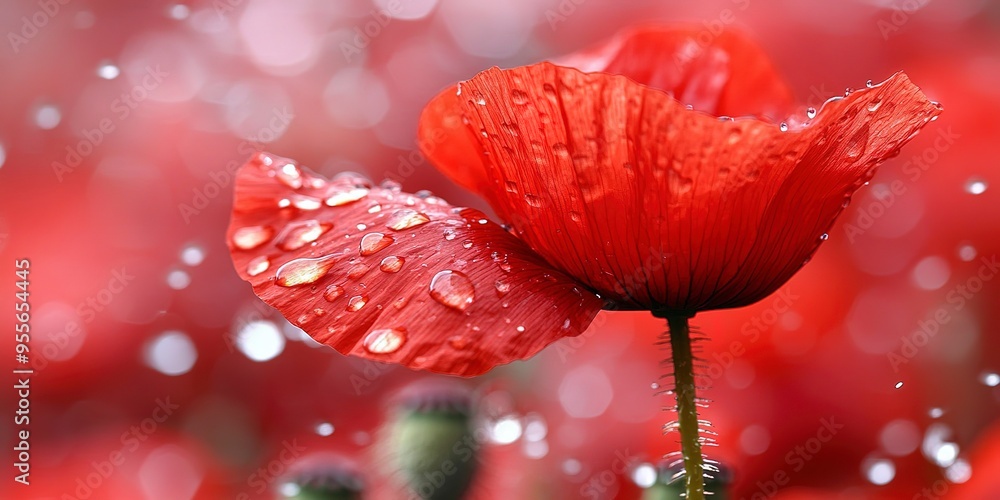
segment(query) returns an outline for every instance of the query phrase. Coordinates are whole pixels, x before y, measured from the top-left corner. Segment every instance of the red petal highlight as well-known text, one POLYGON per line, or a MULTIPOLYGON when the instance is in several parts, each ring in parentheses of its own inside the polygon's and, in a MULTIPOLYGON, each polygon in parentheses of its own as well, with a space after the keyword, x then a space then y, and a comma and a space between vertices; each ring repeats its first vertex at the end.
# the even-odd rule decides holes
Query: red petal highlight
POLYGON ((585 73, 544 63, 510 70, 491 69, 462 84, 463 95, 453 98, 469 123, 465 138, 477 140, 491 185, 485 194, 493 207, 531 247, 552 264, 627 307, 688 312, 750 304, 772 292, 798 270, 817 247, 852 193, 871 176, 876 166, 895 152, 940 111, 901 73, 883 84, 827 103, 810 124, 786 128, 753 119, 723 120, 689 109, 666 94, 619 76, 585 73))
POLYGON ((390 186, 378 188, 359 176, 343 175, 329 181, 286 159, 258 153, 237 174, 234 209, 227 236, 237 273, 254 286, 254 293, 316 339, 344 353, 444 373, 468 376, 480 374, 499 364, 529 357, 553 341, 581 333, 604 304, 602 300, 547 264, 522 243, 474 209, 453 208, 436 197, 419 198, 390 186))

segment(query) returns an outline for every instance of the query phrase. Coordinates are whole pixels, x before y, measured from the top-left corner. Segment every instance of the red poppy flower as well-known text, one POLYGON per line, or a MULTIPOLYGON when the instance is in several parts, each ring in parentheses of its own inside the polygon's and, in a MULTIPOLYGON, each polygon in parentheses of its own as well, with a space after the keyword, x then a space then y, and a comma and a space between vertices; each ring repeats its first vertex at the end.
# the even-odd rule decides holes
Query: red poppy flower
POLYGON ((453 209, 438 198, 413 196, 348 175, 328 182, 285 159, 258 155, 240 171, 229 238, 238 272, 255 286, 257 294, 313 336, 343 352, 445 373, 476 375, 499 363, 527 357, 558 338, 579 334, 600 307, 685 313, 750 304, 771 293, 807 261, 853 192, 873 174, 873 170, 940 112, 902 73, 778 124, 774 119, 790 111, 789 92, 759 49, 738 35, 724 34, 703 46, 692 31, 645 28, 626 33, 602 47, 566 59, 591 73, 546 62, 507 70, 490 69, 435 97, 424 112, 419 131, 426 156, 453 180, 483 196, 512 229, 509 234, 474 210, 453 209))
POLYGON ((345 352, 447 373, 474 375, 500 363, 530 356, 552 341, 581 332, 600 308, 649 310, 668 319, 689 492, 702 489, 689 478, 702 475, 688 318, 699 311, 748 305, 765 297, 790 278, 811 256, 854 193, 880 165, 941 111, 902 74, 800 113, 791 113, 790 93, 760 50, 736 34, 723 34, 705 43, 695 31, 651 27, 630 31, 602 46, 565 59, 575 67, 544 63, 504 70, 494 67, 435 96, 420 119, 420 145, 433 164, 456 182, 482 196, 512 230, 504 231, 476 210, 454 209, 437 198, 408 195, 391 186, 376 187, 351 175, 328 182, 287 160, 258 155, 239 174, 229 236, 237 269, 262 298, 317 339, 345 352))

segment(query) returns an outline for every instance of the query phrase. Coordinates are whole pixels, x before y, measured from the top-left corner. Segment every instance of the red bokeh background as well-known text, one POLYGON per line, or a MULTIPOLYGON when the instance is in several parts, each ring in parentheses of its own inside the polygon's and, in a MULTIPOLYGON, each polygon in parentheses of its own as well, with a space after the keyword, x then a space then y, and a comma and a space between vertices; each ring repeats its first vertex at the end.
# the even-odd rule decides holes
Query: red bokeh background
MULTIPOLYGON (((701 341, 712 402, 705 414, 717 430, 719 446, 708 451, 734 473, 733 498, 788 497, 989 498, 1000 451, 1000 279, 1000 179, 995 158, 1000 106, 1000 9, 997 3, 977 0, 853 0, 842 2, 727 0, 705 2, 578 0, 483 2, 466 0, 200 1, 189 2, 44 1, 0 3, 0 23, 6 43, 0 50, 0 264, 4 275, 2 366, 14 370, 15 259, 29 258, 33 368, 30 398, 31 486, 16 484, 13 451, 0 490, 3 498, 83 498, 81 487, 118 450, 123 458, 89 487, 94 498, 272 498, 292 464, 276 458, 292 440, 304 449, 295 460, 331 451, 355 461, 370 485, 393 476, 381 443, 395 390, 431 375, 347 358, 312 342, 259 301, 232 268, 224 236, 231 206, 232 172, 258 148, 294 158, 325 176, 348 170, 401 182, 406 191, 427 189, 456 205, 487 207, 439 175, 419 154, 415 137, 418 112, 436 92, 487 67, 525 64, 585 47, 631 24, 656 20, 700 25, 708 38, 722 28, 746 30, 763 45, 806 105, 903 71, 946 110, 860 191, 811 263, 775 295, 747 309, 703 313, 693 321, 709 340, 701 341), (178 407, 167 415, 156 409, 167 401, 178 407), (136 425, 140 441, 123 438, 136 425)), ((652 346, 666 325, 643 313, 603 313, 583 337, 561 341, 528 362, 515 363, 469 381, 490 439, 473 495, 477 498, 636 498, 660 455, 676 449, 676 437, 659 435, 670 400, 655 388, 666 354, 652 346)), ((15 374, 1 393, 0 443, 10 451, 17 443, 15 374)))

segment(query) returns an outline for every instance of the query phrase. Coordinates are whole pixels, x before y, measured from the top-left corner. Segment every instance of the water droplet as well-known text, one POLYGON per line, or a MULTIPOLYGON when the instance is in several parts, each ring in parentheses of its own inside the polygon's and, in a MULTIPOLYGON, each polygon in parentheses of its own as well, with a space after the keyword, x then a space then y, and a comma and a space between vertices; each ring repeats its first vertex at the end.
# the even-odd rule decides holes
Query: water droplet
POLYGON ((462 243, 463 248, 468 249, 472 248, 473 244, 474 244, 472 240, 464 240, 462 243))
POLYGON ((864 125, 848 139, 845 149, 845 155, 849 158, 855 158, 861 155, 865 152, 869 135, 869 129, 867 125, 864 125))
POLYGON ((368 300, 368 297, 364 295, 356 295, 358 296, 353 296, 349 299, 348 304, 346 310, 350 312, 356 312, 361 310, 366 304, 368 300))
POLYGON ((277 271, 275 277, 276 284, 283 287, 290 287, 313 283, 325 275, 335 263, 334 256, 330 255, 319 258, 302 258, 293 260, 281 266, 277 271))
POLYGON ((431 282, 429 289, 429 293, 435 300, 444 305, 463 312, 474 301, 475 295, 475 289, 471 280, 464 274, 460 272, 451 270, 444 270, 435 274, 431 282))
POLYGON ((448 344, 453 348, 457 350, 463 350, 467 347, 469 343, 468 339, 461 335, 457 335, 448 338, 448 344))
POLYGON ((353 266, 348 270, 347 275, 348 279, 357 279, 362 277, 370 268, 370 266, 366 264, 360 263, 353 266))
POLYGON ((980 377, 980 381, 984 384, 989 387, 997 387, 1000 383, 1000 374, 992 372, 983 373, 980 377))
POLYGON ((574 211, 570 211, 569 214, 571 220, 578 223, 582 222, 582 215, 578 212, 574 211))
POLYGON ((969 244, 965 244, 960 247, 958 253, 959 257, 962 261, 969 262, 975 259, 978 253, 975 247, 969 244))
POLYGON ((520 333, 522 333, 525 331, 525 327, 522 325, 520 325, 516 327, 516 331, 520 333))
POLYGON ((444 231, 444 238, 446 241, 450 241, 454 240, 457 236, 455 230, 450 228, 446 228, 444 231))
POLYGON ((965 186, 965 190, 969 193, 974 195, 978 195, 982 194, 987 190, 988 186, 987 182, 979 178, 972 178, 967 181, 965 186))
POLYGON ((381 261, 380 268, 383 272, 392 273, 399 272, 404 263, 404 259, 396 256, 388 256, 381 261))
POLYGON ((35 111, 34 116, 34 123, 41 129, 50 130, 58 126, 61 121, 62 116, 60 111, 56 106, 49 104, 39 106, 35 111))
POLYGON ((475 99, 476 104, 483 106, 486 105, 486 100, 485 98, 480 92, 476 91, 474 95, 476 100, 475 99))
POLYGON ((302 195, 292 195, 290 203, 298 209, 307 211, 319 209, 322 205, 322 203, 319 199, 302 195))
POLYGON ((250 276, 256 276, 262 273, 267 270, 270 266, 270 259, 266 256, 260 256, 253 259, 248 263, 247 270, 247 274, 250 276))
POLYGON ((382 329, 374 330, 366 336, 363 342, 364 348, 371 353, 376 354, 388 354, 396 351, 406 343, 406 330, 402 328, 390 328, 388 329, 382 329))
POLYGON ((823 241, 824 241, 828 240, 829 236, 829 234, 828 233, 824 233, 820 236, 820 240, 823 241))
POLYGON ((286 198, 283 198, 279 200, 277 204, 279 208, 286 208, 292 205, 290 200, 286 198))
POLYGON ((366 234, 362 239, 360 243, 360 254, 363 256, 371 255, 386 248, 394 242, 394 240, 391 236, 385 235, 382 233, 375 232, 366 234))
POLYGON ((651 389, 656 390, 660 387, 658 383, 654 382, 652 383, 651 384, 651 389))
POLYGON ((345 291, 343 287, 335 284, 330 284, 326 289, 324 293, 324 299, 331 302, 343 295, 345 291))
POLYGON ((351 188, 337 192, 329 196, 325 201, 328 206, 335 207, 341 206, 361 200, 369 194, 369 189, 362 187, 353 187, 351 188))
POLYGON ((277 246, 282 249, 288 251, 296 250, 304 246, 317 240, 320 236, 328 231, 332 228, 332 224, 328 223, 321 223, 315 220, 310 220, 290 225, 288 229, 284 232, 284 237, 278 242, 277 246))
POLYGON ((779 124, 779 129, 781 132, 785 132, 788 130, 788 126, 787 123, 783 122, 781 122, 780 126, 779 124))
POLYGON ((430 221, 430 219, 426 214, 410 209, 401 209, 394 212, 388 219, 386 224, 388 228, 396 231, 400 231, 422 225, 430 221))
POLYGON ((886 459, 868 459, 862 466, 867 479, 872 483, 876 485, 883 485, 887 484, 893 480, 896 472, 894 463, 890 460, 886 459))
POLYGON ((205 255, 205 251, 200 247, 192 244, 184 247, 181 251, 180 258, 183 263, 189 266, 198 266, 204 261, 205 255))
POLYGON ((335 430, 334 426, 328 422, 323 422, 316 425, 315 430, 316 433, 321 436, 329 436, 333 434, 335 430))
POLYGON ((881 98, 877 98, 868 104, 867 109, 870 112, 874 112, 878 110, 882 103, 882 99, 881 98))
POLYGON ((815 117, 817 113, 816 109, 812 107, 808 107, 806 112, 807 118, 811 119, 815 117))
POLYGON ((866 81, 866 87, 868 88, 872 88, 873 86, 873 81, 870 79, 866 81))
POLYGON ((940 418, 944 415, 944 411, 943 409, 938 407, 934 407, 929 410, 928 413, 929 416, 934 419, 940 418))
POLYGON ((504 277, 495 281, 495 286, 497 293, 498 297, 502 297, 508 293, 511 288, 511 284, 504 277))
POLYGON ((901 381, 897 382, 894 387, 896 388, 894 389, 899 389, 903 386, 903 382, 901 381))
POLYGON ((371 213, 369 214, 377 213, 381 211, 381 205, 377 203, 368 208, 368 213, 371 213))
POLYGON ((529 97, 527 93, 523 91, 514 89, 511 93, 512 103, 519 105, 523 105, 528 103, 529 97))
POLYGON ((525 202, 530 206, 535 207, 540 207, 542 203, 541 198, 535 195, 529 194, 525 194, 524 197, 525 202))
POLYGON ((284 165, 278 170, 275 173, 275 177, 283 184, 293 189, 298 189, 302 187, 302 176, 301 172, 297 166, 289 163, 284 165))
POLYGON ((267 226, 249 226, 238 229, 233 233, 232 240, 234 245, 238 248, 244 250, 250 250, 256 248, 270 240, 274 234, 274 230, 267 226))
POLYGON ((119 76, 120 72, 119 68, 113 64, 109 62, 103 62, 98 66, 97 70, 97 74, 101 79, 111 80, 119 76))

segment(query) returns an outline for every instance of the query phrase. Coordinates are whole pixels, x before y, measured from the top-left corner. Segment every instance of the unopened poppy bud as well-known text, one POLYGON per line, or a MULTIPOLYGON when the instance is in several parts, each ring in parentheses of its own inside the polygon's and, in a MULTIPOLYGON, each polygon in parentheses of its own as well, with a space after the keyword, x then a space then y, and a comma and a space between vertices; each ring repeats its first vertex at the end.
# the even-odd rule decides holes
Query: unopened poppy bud
POLYGON ((279 485, 277 498, 301 500, 361 500, 364 489, 364 484, 359 473, 352 467, 346 464, 340 464, 335 460, 331 462, 317 463, 287 476, 279 485))
POLYGON ((418 383, 405 391, 398 400, 395 418, 391 430, 391 447, 393 458, 403 481, 410 491, 420 499, 439 500, 461 498, 471 485, 478 467, 478 453, 480 446, 475 437, 473 427, 471 395, 463 385, 434 383, 418 383))

